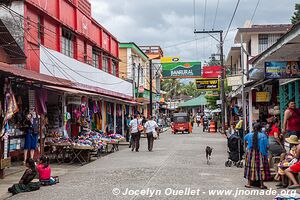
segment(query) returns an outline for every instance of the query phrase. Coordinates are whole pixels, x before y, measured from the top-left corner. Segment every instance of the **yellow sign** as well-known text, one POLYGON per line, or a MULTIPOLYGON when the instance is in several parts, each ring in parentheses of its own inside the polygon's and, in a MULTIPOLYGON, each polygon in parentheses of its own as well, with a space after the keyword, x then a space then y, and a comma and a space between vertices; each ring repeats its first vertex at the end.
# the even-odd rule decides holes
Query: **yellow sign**
POLYGON ((162 57, 161 59, 161 63, 174 63, 179 62, 180 58, 178 57, 162 57))
POLYGON ((218 78, 198 78, 200 79, 196 79, 195 82, 197 90, 208 91, 212 91, 219 90, 220 88, 220 84, 219 84, 220 82, 218 78))
POLYGON ((269 102, 270 97, 270 93, 268 92, 257 92, 256 95, 256 102, 269 102))

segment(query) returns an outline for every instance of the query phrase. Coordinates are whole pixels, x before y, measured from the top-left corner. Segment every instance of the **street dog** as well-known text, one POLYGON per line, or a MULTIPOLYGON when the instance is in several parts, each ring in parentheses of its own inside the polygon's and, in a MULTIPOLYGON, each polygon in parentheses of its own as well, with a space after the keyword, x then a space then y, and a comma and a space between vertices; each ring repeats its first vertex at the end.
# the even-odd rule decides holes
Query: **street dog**
POLYGON ((207 164, 210 165, 210 161, 213 148, 212 148, 208 146, 207 146, 205 150, 206 152, 206 154, 207 164))

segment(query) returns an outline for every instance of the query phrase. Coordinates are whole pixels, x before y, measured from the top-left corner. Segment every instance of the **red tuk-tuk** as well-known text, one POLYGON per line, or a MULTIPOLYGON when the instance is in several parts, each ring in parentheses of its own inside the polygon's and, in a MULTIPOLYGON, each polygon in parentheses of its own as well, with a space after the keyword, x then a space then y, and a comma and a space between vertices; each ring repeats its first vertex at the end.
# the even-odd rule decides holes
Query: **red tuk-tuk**
POLYGON ((192 127, 190 122, 190 118, 188 114, 186 113, 174 113, 172 118, 172 122, 171 126, 172 130, 172 133, 175 134, 179 132, 185 133, 183 132, 191 133, 192 131, 192 127))

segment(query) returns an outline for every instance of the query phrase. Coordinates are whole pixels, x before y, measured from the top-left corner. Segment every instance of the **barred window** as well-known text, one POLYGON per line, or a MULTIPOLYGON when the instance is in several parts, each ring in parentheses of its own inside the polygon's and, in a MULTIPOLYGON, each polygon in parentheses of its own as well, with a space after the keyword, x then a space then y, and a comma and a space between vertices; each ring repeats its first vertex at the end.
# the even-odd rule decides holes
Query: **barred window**
POLYGON ((63 54, 72 58, 74 58, 74 34, 70 31, 66 29, 63 28, 62 31, 62 39, 61 43, 62 47, 62 52, 63 54))

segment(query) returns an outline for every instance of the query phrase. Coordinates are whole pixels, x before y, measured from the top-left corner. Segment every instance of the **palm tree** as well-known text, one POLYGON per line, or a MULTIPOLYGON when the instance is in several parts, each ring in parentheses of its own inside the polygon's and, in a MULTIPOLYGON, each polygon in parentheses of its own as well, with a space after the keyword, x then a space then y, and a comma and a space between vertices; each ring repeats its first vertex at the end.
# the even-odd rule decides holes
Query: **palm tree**
POLYGON ((164 81, 163 79, 162 85, 162 89, 166 92, 167 92, 166 96, 167 98, 171 98, 172 100, 172 97, 177 96, 182 92, 182 83, 177 79, 165 79, 164 81))
POLYGON ((201 93, 202 92, 198 91, 194 82, 190 81, 189 83, 184 85, 182 91, 184 95, 185 93, 185 95, 194 97, 194 98, 199 96, 201 93))

